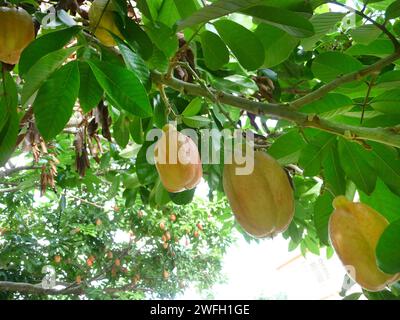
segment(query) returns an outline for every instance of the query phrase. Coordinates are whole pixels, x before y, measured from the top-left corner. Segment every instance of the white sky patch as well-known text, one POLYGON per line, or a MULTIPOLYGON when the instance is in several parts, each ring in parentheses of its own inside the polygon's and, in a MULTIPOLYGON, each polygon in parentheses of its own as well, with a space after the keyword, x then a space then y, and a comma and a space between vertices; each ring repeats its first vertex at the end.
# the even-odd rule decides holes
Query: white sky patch
MULTIPOLYGON (((217 284, 212 288, 213 298, 225 300, 230 299, 237 300, 242 299, 246 300, 253 299, 302 299, 309 300, 332 299, 341 299, 340 292, 345 274, 345 270, 338 258, 334 256, 329 260, 325 258, 325 251, 321 250, 321 256, 307 254, 306 258, 302 257, 299 249, 288 253, 288 241, 280 236, 272 240, 264 240, 259 243, 247 243, 239 234, 237 243, 230 247, 223 260, 223 273, 227 278, 227 282, 223 284, 217 284)), ((177 299, 203 299, 207 298, 193 288, 189 289, 177 299)), ((360 291, 359 286, 354 286, 350 292, 360 291)))

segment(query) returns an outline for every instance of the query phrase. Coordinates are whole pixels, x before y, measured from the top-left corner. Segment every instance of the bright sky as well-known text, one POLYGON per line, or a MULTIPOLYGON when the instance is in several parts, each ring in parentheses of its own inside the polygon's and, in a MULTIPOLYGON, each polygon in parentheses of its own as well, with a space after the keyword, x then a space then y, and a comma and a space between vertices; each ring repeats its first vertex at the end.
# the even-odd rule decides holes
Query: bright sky
MULTIPOLYGON (((307 253, 306 258, 302 257, 299 250, 288 252, 288 242, 280 236, 272 240, 264 240, 259 243, 248 244, 239 234, 237 244, 229 248, 223 263, 223 273, 227 278, 227 283, 215 285, 212 291, 214 299, 276 299, 308 299, 312 300, 329 299, 341 299, 339 294, 344 277, 345 271, 335 254, 330 260, 326 259, 323 252, 321 257, 307 253)), ((203 299, 208 298, 190 287, 179 299, 203 299)), ((358 291, 354 286, 350 292, 358 291)))

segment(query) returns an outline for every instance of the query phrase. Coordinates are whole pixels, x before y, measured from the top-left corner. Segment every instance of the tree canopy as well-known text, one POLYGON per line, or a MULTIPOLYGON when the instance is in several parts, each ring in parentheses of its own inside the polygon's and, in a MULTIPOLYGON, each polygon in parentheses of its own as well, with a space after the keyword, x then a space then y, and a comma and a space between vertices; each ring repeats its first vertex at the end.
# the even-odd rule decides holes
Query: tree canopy
MULTIPOLYGON (((0 84, 0 297, 4 299, 27 298, 37 299, 86 297, 92 299, 117 298, 123 299, 172 298, 192 284, 205 291, 223 279, 220 261, 233 240, 232 231, 237 230, 249 241, 260 241, 249 236, 235 220, 223 189, 223 163, 203 163, 203 178, 208 188, 207 199, 195 196, 195 189, 172 193, 165 189, 154 164, 145 157, 154 144, 147 134, 154 128, 160 129, 173 120, 179 129, 230 131, 238 129, 255 134, 255 148, 272 156, 288 173, 294 190, 295 206, 294 218, 283 235, 288 241, 288 250, 300 248, 302 253, 333 254, 328 229, 333 199, 340 195, 359 200, 377 210, 391 223, 379 240, 375 253, 378 267, 388 274, 400 273, 400 64, 400 0, 354 1, 351 8, 346 1, 305 0, 101 0, 99 12, 91 11, 92 1, 72 0, 49 1, 9 0, 0 2, 1 7, 22 7, 34 20, 36 37, 24 48, 16 65, 3 62, 0 84)), ((362 290, 368 299, 399 299, 400 284, 394 284, 378 293, 362 290)), ((0 22, 0 38, 6 49, 18 35, 2 27, 0 22)), ((361 293, 347 298, 358 298, 361 293)))

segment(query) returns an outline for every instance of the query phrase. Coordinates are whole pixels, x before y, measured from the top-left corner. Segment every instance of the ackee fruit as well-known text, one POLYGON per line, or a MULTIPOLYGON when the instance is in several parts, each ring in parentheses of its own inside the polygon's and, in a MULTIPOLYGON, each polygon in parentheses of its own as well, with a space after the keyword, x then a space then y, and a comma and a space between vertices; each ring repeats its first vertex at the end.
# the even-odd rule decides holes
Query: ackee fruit
POLYGON ((22 52, 35 37, 35 31, 32 18, 23 8, 16 8, 0 7, 0 61, 9 64, 14 65, 18 63, 22 52))
POLYGON ((173 125, 168 124, 164 126, 162 136, 159 141, 157 141, 154 152, 156 167, 163 185, 167 191, 175 193, 195 188, 201 180, 202 176, 202 166, 200 156, 196 145, 191 138, 177 131, 173 125))
POLYGON ((329 235, 333 246, 338 256, 349 272, 349 275, 362 287, 370 291, 378 291, 382 290, 388 285, 395 282, 400 278, 400 274, 387 274, 381 271, 377 266, 375 250, 379 239, 385 229, 389 224, 385 217, 370 207, 362 203, 351 202, 345 196, 339 196, 334 199, 333 204, 334 210, 329 221, 329 235))
POLYGON ((117 9, 115 5, 112 0, 95 0, 92 4, 89 10, 89 20, 91 29, 94 31, 95 36, 99 39, 101 43, 108 47, 115 46, 116 43, 110 32, 118 36, 119 38, 124 39, 117 26, 115 20, 117 13, 117 9))
POLYGON ((231 164, 224 164, 223 183, 224 190, 236 219, 246 232, 255 237, 259 238, 273 236, 286 230, 293 218, 294 212, 294 198, 293 191, 288 177, 286 173, 276 160, 264 152, 258 151, 254 151, 254 169, 249 175, 238 175, 235 169, 243 167, 236 163, 234 158, 231 164))

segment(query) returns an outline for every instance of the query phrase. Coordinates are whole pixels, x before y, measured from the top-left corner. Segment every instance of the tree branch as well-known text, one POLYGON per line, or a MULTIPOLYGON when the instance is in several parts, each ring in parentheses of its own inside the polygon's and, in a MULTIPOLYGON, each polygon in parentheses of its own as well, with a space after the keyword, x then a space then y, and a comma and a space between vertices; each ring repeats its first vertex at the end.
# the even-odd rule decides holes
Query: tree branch
POLYGON ((394 62, 400 58, 400 50, 380 60, 375 63, 364 68, 358 71, 343 75, 328 83, 322 86, 318 89, 294 101, 289 104, 292 108, 297 109, 307 104, 315 101, 319 99, 331 91, 344 84, 354 81, 359 80, 372 73, 378 72, 384 67, 394 62))
POLYGON ((1 178, 12 175, 13 173, 26 170, 34 170, 43 168, 40 166, 30 165, 28 166, 23 166, 12 168, 2 171, 0 171, 0 178, 1 178))
MULTIPOLYGON (((175 78, 167 78, 158 72, 152 72, 152 78, 155 83, 163 84, 180 92, 195 96, 202 96, 211 99, 216 96, 221 103, 227 104, 248 111, 257 115, 267 115, 275 119, 284 119, 295 123, 301 127, 306 127, 315 128, 348 138, 355 140, 367 140, 379 142, 388 145, 396 147, 400 147, 400 136, 397 131, 390 128, 366 128, 337 123, 314 116, 298 112, 292 107, 292 104, 285 104, 263 103, 221 92, 211 89, 206 91, 202 86, 182 81, 175 78)), ((306 101, 313 101, 319 98, 337 86, 338 81, 334 80, 334 84, 328 84, 330 90, 325 89, 321 90, 323 86, 309 95, 314 94, 313 99, 309 98, 306 101)), ((377 66, 369 66, 367 70, 376 70, 377 66)), ((342 78, 346 79, 355 77, 355 75, 347 75, 342 78)), ((393 54, 390 59, 386 58, 386 62, 395 60, 393 54)), ((367 72, 366 70, 355 73, 358 75, 367 72)), ((399 53, 397 53, 396 58, 398 57, 399 53)))
POLYGON ((338 6, 340 6, 349 10, 350 11, 354 12, 358 15, 372 23, 384 33, 386 34, 393 44, 396 50, 400 49, 400 44, 399 42, 393 34, 382 24, 378 23, 378 22, 371 18, 362 11, 357 10, 345 4, 335 1, 327 1, 329 4, 329 2, 338 6))
POLYGON ((37 284, 21 283, 5 281, 0 281, 0 291, 19 292, 19 293, 32 294, 56 295, 68 295, 72 294, 76 295, 83 294, 84 292, 82 287, 77 287, 69 289, 47 289, 42 287, 41 283, 37 284))

